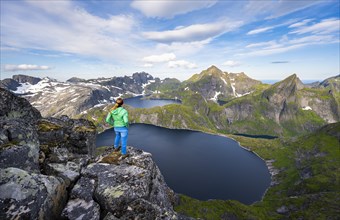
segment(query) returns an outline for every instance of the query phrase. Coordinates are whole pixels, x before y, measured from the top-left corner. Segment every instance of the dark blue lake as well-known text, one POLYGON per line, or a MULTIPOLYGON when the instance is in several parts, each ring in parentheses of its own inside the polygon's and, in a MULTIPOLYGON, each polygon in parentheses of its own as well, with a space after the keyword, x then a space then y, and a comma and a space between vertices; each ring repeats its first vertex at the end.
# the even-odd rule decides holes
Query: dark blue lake
POLYGON ((126 104, 131 106, 135 108, 149 108, 157 106, 163 106, 169 104, 174 104, 174 103, 178 104, 182 103, 178 100, 173 100, 159 99, 144 99, 143 100, 144 96, 137 96, 135 97, 124 99, 124 104, 126 104))
MULTIPOLYGON (((207 134, 200 132, 185 130, 169 129, 143 124, 132 124, 129 129, 128 145, 152 153, 154 161, 156 162, 162 173, 168 186, 172 188, 175 192, 183 194, 202 200, 216 199, 229 200, 237 200, 245 204, 250 204, 260 200, 270 184, 271 178, 265 162, 253 153, 240 147, 236 141, 225 137, 207 134)), ((97 147, 112 145, 115 137, 113 128, 105 131, 97 136, 97 147)))

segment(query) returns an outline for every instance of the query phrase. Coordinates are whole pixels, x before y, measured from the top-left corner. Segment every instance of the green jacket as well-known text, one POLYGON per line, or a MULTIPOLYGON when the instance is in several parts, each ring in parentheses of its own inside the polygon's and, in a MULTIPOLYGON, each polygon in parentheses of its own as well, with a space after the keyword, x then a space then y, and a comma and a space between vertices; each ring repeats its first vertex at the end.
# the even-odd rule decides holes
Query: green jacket
POLYGON ((116 127, 128 127, 128 114, 127 110, 126 110, 122 107, 118 107, 118 108, 112 111, 111 112, 111 116, 114 120, 114 122, 113 126, 116 127))

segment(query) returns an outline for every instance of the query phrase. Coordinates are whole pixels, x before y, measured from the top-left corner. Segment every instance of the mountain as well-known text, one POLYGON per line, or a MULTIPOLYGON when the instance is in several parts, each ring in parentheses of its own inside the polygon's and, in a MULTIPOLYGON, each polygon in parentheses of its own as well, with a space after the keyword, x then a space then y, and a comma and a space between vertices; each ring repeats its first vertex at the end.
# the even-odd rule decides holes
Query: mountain
POLYGON ((93 121, 101 127, 105 125, 103 120, 106 108, 116 97, 121 96, 125 98, 133 96, 147 94, 147 98, 181 99, 182 105, 173 105, 149 109, 129 109, 132 122, 148 123, 171 128, 181 128, 207 131, 212 132, 281 136, 293 136, 303 133, 313 131, 323 125, 340 121, 340 93, 337 88, 340 84, 339 76, 330 78, 322 82, 311 85, 304 85, 295 73, 291 76, 272 85, 263 84, 259 81, 251 79, 243 73, 230 73, 222 71, 213 65, 207 69, 183 82, 173 78, 167 78, 163 80, 153 77, 147 73, 135 73, 131 76, 92 79, 88 80, 76 78, 72 78, 65 82, 61 82, 48 78, 37 80, 21 76, 19 81, 12 79, 6 79, 1 81, 2 86, 28 99, 32 105, 39 109, 43 116, 55 116, 64 115, 84 117, 93 121))
POLYGON ((150 75, 144 72, 140 73, 135 73, 130 77, 126 76, 122 77, 102 78, 86 80, 77 78, 72 78, 65 82, 59 82, 56 80, 46 77, 42 79, 28 76, 16 75, 11 79, 5 79, 0 82, 1 87, 20 95, 25 98, 45 116, 58 116, 63 115, 74 116, 91 108, 97 105, 102 105, 106 103, 111 103, 116 97, 125 96, 132 96, 144 94, 146 86, 155 81, 155 79, 150 75))
POLYGON ((327 88, 331 90, 334 90, 336 92, 340 92, 340 75, 336 75, 338 76, 331 77, 323 81, 319 84, 319 87, 322 87, 327 88))
POLYGON ((96 149, 95 143, 96 133, 96 128, 92 122, 82 119, 71 119, 66 116, 58 118, 42 118, 40 114, 26 99, 19 97, 4 89, 0 88, 0 196, 0 219, 92 219, 96 220, 103 219, 191 219, 177 214, 173 209, 173 205, 177 197, 171 189, 167 186, 161 173, 150 154, 129 146, 128 150, 129 156, 123 159, 118 152, 113 152, 112 148, 96 149))
POLYGON ((231 98, 240 97, 251 93, 255 90, 255 86, 262 83, 260 81, 254 80, 249 77, 243 73, 231 73, 223 72, 215 66, 211 66, 206 70, 202 71, 200 74, 196 74, 183 83, 185 90, 190 90, 194 92, 197 92, 202 95, 205 99, 212 100, 226 100, 231 98))

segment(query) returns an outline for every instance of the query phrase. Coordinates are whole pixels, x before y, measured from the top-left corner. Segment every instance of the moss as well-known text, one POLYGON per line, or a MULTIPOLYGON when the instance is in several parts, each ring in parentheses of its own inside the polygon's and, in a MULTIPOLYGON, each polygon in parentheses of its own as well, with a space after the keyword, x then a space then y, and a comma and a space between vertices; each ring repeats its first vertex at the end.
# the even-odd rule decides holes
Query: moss
POLYGON ((17 146, 19 143, 19 141, 10 141, 10 142, 0 145, 0 150, 1 150, 12 147, 13 146, 17 146))
POLYGON ((43 120, 38 122, 38 131, 43 132, 55 131, 56 130, 62 129, 62 127, 58 125, 48 121, 43 120))
POLYGON ((96 131, 96 127, 94 126, 75 126, 74 129, 76 132, 94 132, 96 131))

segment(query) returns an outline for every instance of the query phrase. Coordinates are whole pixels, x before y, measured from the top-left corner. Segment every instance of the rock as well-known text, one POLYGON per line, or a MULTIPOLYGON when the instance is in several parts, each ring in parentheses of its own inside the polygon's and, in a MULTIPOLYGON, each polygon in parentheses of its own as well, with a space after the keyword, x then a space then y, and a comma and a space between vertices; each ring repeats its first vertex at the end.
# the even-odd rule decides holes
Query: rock
POLYGON ((20 75, 13 75, 12 79, 20 83, 28 83, 32 85, 34 85, 41 81, 41 78, 35 77, 24 75, 18 74, 20 75))
MULTIPOLYGON (((93 163, 89 165, 82 172, 82 176, 95 181, 95 189, 93 194, 94 200, 99 203, 104 212, 111 213, 117 218, 128 219, 132 216, 144 219, 159 219, 161 218, 170 219, 178 215, 173 211, 172 204, 174 196, 174 192, 166 186, 164 179, 155 163, 151 160, 151 154, 142 151, 128 146, 129 157, 117 161, 117 157, 110 157, 115 159, 111 161, 103 158, 101 161, 106 161, 106 163, 93 163)), ((85 190, 88 184, 82 184, 86 187, 80 187, 85 190)), ((111 154, 119 154, 116 151, 111 154)))
POLYGON ((14 167, 23 169, 28 171, 35 172, 39 172, 39 142, 37 133, 34 125, 28 124, 24 119, 20 119, 20 118, 15 120, 13 119, 2 121, 0 121, 1 130, 0 131, 0 168, 14 167))
POLYGON ((26 99, 15 96, 14 94, 5 89, 1 88, 0 89, 0 121, 4 121, 12 119, 18 119, 20 118, 25 120, 27 124, 31 124, 31 125, 35 124, 37 120, 41 118, 41 115, 39 111, 31 106, 31 105, 26 99))
POLYGON ((66 203, 67 193, 65 184, 62 179, 56 178, 56 177, 39 174, 30 173, 21 169, 15 168, 7 168, 3 169, 0 169, 0 219, 57 219, 66 203))
MULTIPOLYGON (((0 219, 154 219, 183 219, 173 209, 175 194, 166 184, 163 177, 150 154, 132 147, 128 147, 129 156, 123 158, 119 152, 107 152, 94 160, 96 129, 92 122, 82 119, 71 119, 66 116, 58 118, 41 118, 40 113, 25 100, 16 96, 2 89, 0 103, 10 106, 5 108, 1 106, 0 135, 0 219)), ((141 82, 147 79, 141 78, 141 82)))

